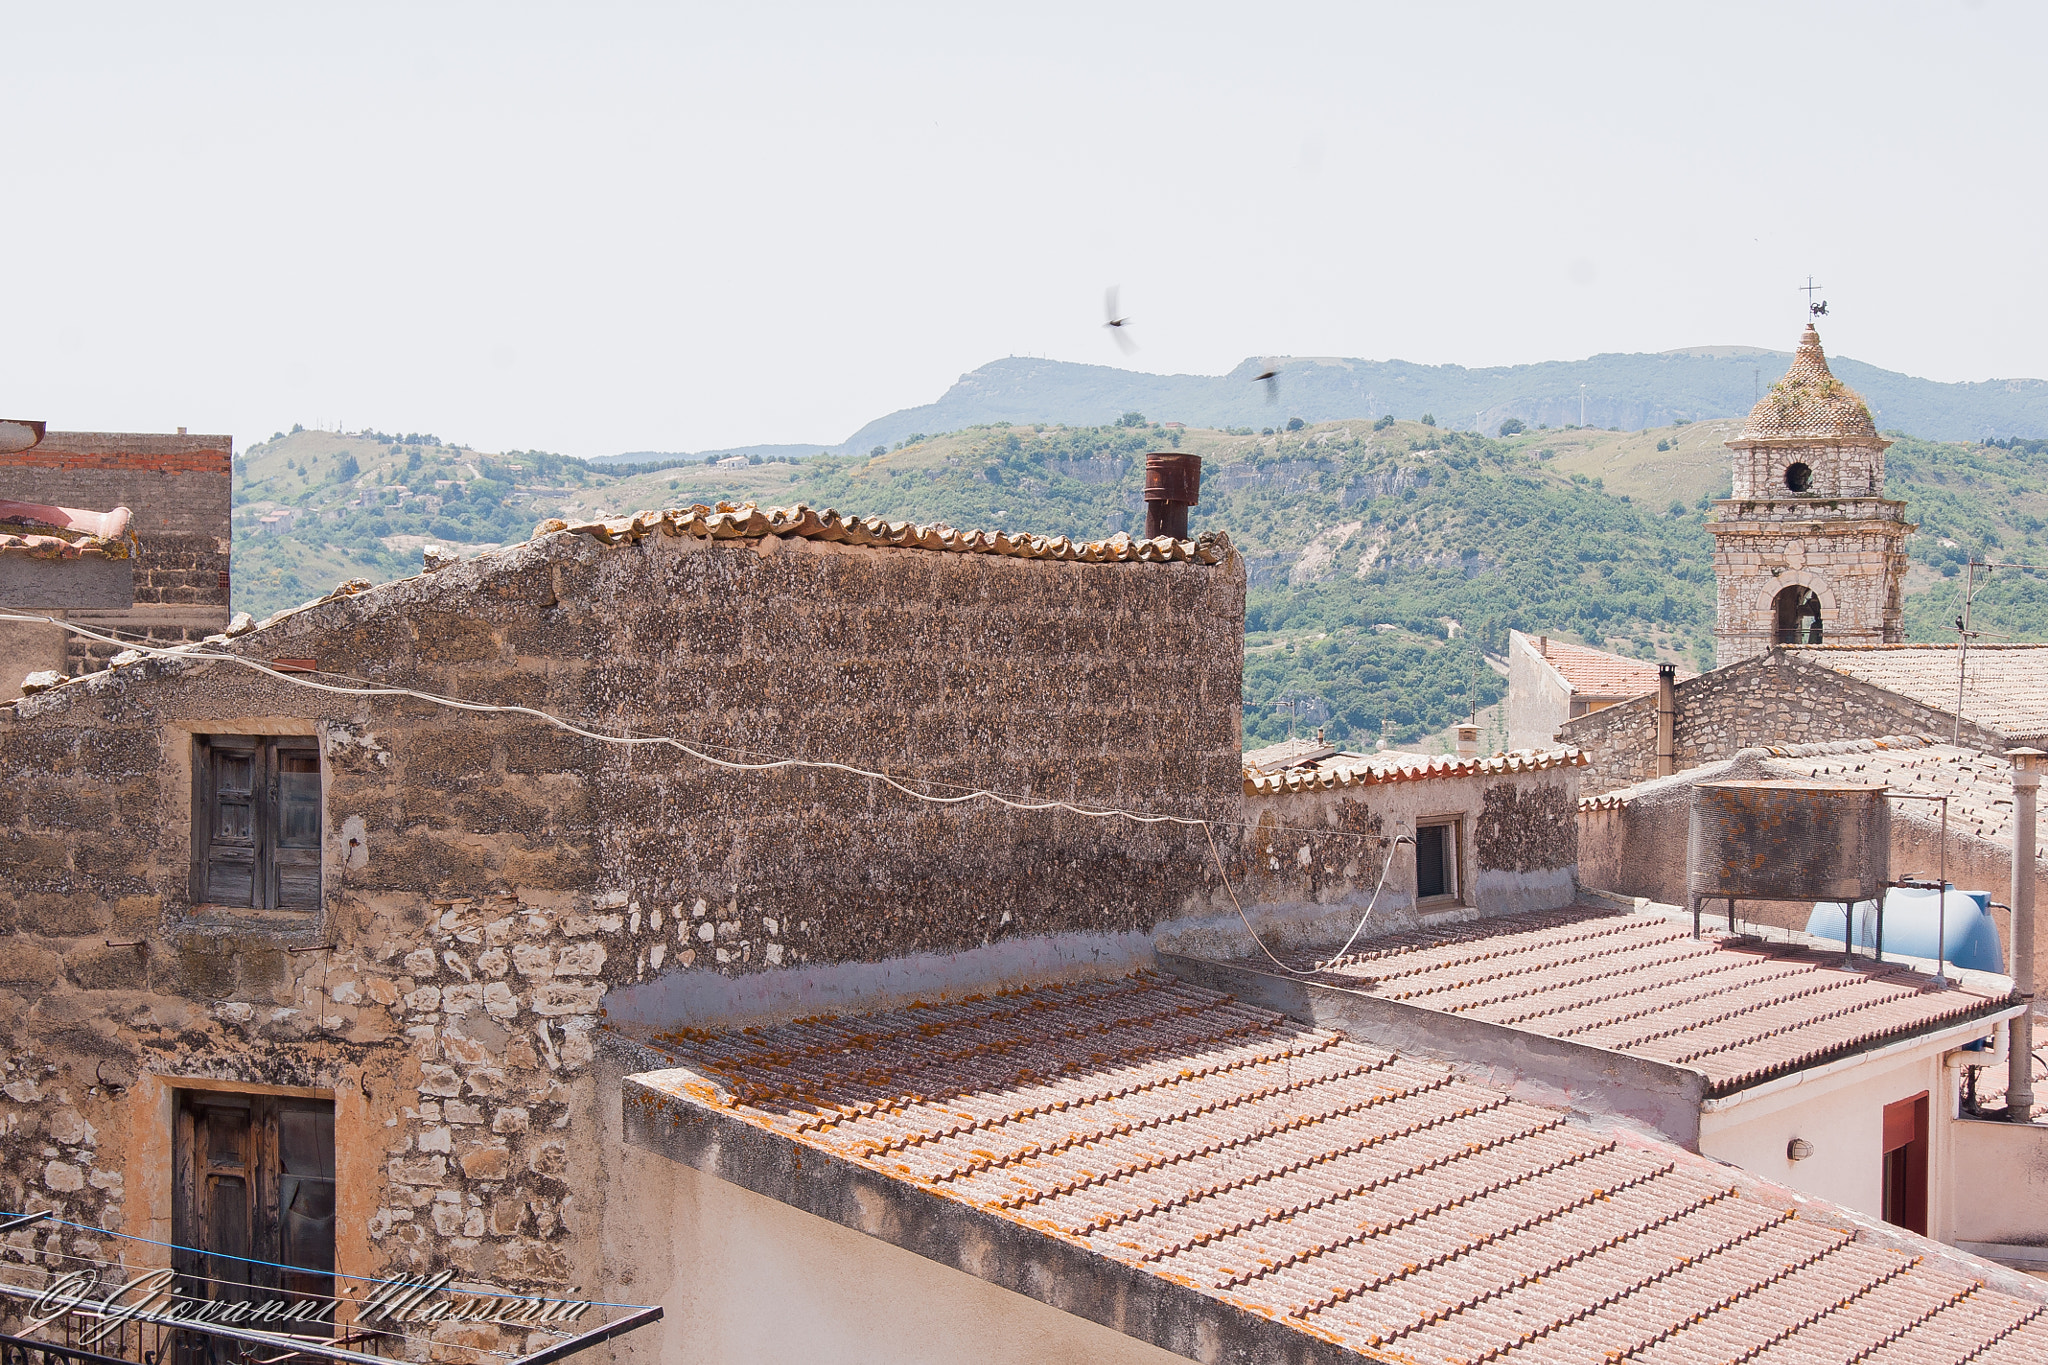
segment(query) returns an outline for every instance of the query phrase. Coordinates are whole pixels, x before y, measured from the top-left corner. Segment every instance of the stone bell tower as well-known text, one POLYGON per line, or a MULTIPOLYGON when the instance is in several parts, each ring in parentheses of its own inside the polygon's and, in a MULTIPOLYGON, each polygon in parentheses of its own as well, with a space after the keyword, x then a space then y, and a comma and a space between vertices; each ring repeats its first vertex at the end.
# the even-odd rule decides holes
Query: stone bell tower
POLYGON ((1904 503, 1883 497, 1885 440, 1878 435, 1865 402, 1830 373, 1816 330, 1808 324, 1788 373, 1754 406, 1740 435, 1727 443, 1733 454, 1733 490, 1706 529, 1714 536, 1717 586, 1716 664, 1722 667, 1765 651, 1775 644, 1890 644, 1903 640, 1904 541, 1914 527, 1904 519, 1904 503))

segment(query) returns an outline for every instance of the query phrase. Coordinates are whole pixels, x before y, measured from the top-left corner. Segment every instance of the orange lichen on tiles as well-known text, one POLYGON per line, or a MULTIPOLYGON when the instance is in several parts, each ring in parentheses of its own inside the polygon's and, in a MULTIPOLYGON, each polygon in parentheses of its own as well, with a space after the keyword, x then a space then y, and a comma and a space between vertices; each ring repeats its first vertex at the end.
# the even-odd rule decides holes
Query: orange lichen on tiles
POLYGON ((1643 1134, 1598 1131, 1459 1076, 1160 975, 1116 981, 1050 986, 993 1000, 694 1040, 675 1059, 689 1068, 750 1076, 762 1100, 727 1112, 730 1118, 884 1175, 915 1197, 956 1201, 1269 1322, 1381 1359, 1548 1361, 1648 1354, 1670 1360, 1739 1358, 1757 1342, 1788 1352, 1830 1341, 1846 1324, 1891 1341, 1887 1357, 1937 1342, 1960 1358, 2042 1350, 2048 1333, 2039 1307, 1922 1268, 1911 1258, 1738 1190, 1711 1163, 1643 1134), (883 1064, 849 1064, 841 1043, 865 1031, 883 1064), (789 1072, 801 1071, 820 1100, 789 1101, 789 1072), (818 1103, 844 1116, 819 1125, 818 1103), (1040 1059, 1020 1074, 1014 1056, 1040 1059), (940 1033, 914 1027, 936 1015, 940 1033))
POLYGON ((1587 758, 1575 747, 1552 750, 1520 750, 1483 757, 1420 757, 1412 755, 1340 755, 1321 761, 1316 768, 1266 772, 1247 766, 1242 777, 1246 796, 1271 796, 1299 792, 1455 777, 1489 776, 1586 766, 1587 758))
MULTIPOLYGON (((1701 1071, 1717 1094, 1877 1042, 1996 1012, 2011 1000, 1973 984, 1941 990, 1933 978, 1896 963, 1842 962, 1841 954, 1711 931, 1696 941, 1686 920, 1578 909, 1496 917, 1460 926, 1395 935, 1323 965, 1331 983, 1371 989, 1376 997, 1701 1071)), ((1282 953, 1294 966, 1314 968, 1312 955, 1282 953)))
POLYGON ((845 544, 1092 563, 1129 562, 1192 562, 1211 566, 1226 561, 1233 551, 1227 533, 1213 532, 1194 540, 1134 538, 1122 533, 1101 541, 1081 542, 1066 537, 955 529, 947 525, 844 516, 833 509, 817 510, 804 504, 763 509, 752 503, 718 503, 577 523, 552 518, 537 525, 535 536, 558 532, 586 535, 608 545, 635 543, 652 533, 713 539, 784 537, 845 544))

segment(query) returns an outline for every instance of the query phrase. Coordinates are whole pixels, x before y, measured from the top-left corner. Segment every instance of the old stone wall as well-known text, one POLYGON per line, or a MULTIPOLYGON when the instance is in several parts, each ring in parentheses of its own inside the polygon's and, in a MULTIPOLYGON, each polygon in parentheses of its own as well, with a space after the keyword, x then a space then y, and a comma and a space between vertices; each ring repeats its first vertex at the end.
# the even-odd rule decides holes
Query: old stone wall
MULTIPOLYGON (((126 609, 59 612, 77 622, 159 643, 188 642, 220 629, 229 619, 230 585, 232 437, 52 431, 30 451, 0 455, 0 497, 102 511, 124 505, 131 510, 138 547, 133 566, 134 606, 126 609)), ((74 677, 100 667, 120 648, 72 638, 67 644, 67 669, 74 677)))
POLYGON ((1456 822, 1461 903, 1487 914, 1569 905, 1576 894, 1578 767, 1559 767, 1539 771, 1442 776, 1247 798, 1250 839, 1243 853, 1240 894, 1260 904, 1362 903, 1387 874, 1378 906, 1391 914, 1414 904, 1416 887, 1413 846, 1392 847, 1394 837, 1414 834, 1417 822, 1456 822))
POLYGON ((1782 438, 1730 441, 1733 499, 1781 499, 1796 496, 1786 479, 1786 472, 1793 464, 1805 464, 1810 472, 1810 483, 1803 495, 1815 499, 1870 498, 1883 492, 1885 475, 1885 451, 1890 443, 1882 438, 1868 436, 1805 441, 1782 438))
MULTIPOLYGON (((1732 758, 1738 750, 1752 746, 1805 744, 1891 734, 1936 733, 1946 738, 1956 733, 1954 716, 1775 651, 1679 683, 1674 687, 1676 762, 1680 770, 1732 758)), ((1639 698, 1564 723, 1562 739, 1584 751, 1589 761, 1583 784, 1588 795, 1629 786, 1656 776, 1656 697, 1639 698)), ((2002 753, 2004 738, 1967 721, 1961 728, 1962 744, 2002 753)))
MULTIPOLYGON (((313 691, 232 665, 149 660, 0 707, 0 1192, 5 1207, 60 1207, 68 1221, 169 1240, 170 1097, 178 1087, 266 1087, 335 1100, 344 1270, 447 1269, 509 1289, 598 1285, 607 1261, 593 1222, 609 1188, 588 1066, 605 995, 667 973, 727 977, 973 949, 1006 936, 1137 930, 1223 901, 1201 829, 913 800, 872 779, 809 768, 724 772, 672 747, 603 744, 524 716, 460 711, 405 697, 313 691), (211 733, 316 735, 323 755, 323 908, 317 913, 233 911, 192 903, 192 737, 211 733)), ((781 540, 713 540, 661 533, 629 545, 560 533, 511 551, 291 613, 225 646, 253 659, 313 658, 324 676, 546 710, 603 733, 672 736, 727 762, 838 761, 884 771, 915 790, 951 796, 974 788, 1213 819, 1225 857, 1241 865, 1238 701, 1243 585, 1240 563, 1076 563, 781 540)), ((55 1271, 65 1255, 112 1249, 87 1231, 19 1232, 0 1256, 55 1271)))

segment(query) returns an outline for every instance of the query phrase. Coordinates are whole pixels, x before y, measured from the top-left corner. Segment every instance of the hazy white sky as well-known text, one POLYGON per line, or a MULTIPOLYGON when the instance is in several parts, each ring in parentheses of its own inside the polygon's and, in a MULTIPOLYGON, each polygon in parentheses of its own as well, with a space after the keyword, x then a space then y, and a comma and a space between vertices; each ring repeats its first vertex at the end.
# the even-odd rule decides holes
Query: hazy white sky
POLYGON ((1830 351, 1936 379, 2048 376, 2042 149, 2048 7, 2007 3, 1677 5, 1051 4, 1004 5, 0 5, 1 268, 0 412, 74 429, 231 431, 242 445, 294 423, 427 431, 488 449, 537 446, 574 454, 844 438, 869 417, 934 398, 963 371, 1010 353, 1214 374, 1254 354, 1335 354, 1481 365, 1718 343, 1791 345, 1809 271, 1828 289, 1830 351), (1117 282, 1142 351, 1125 361, 1100 327, 1103 286, 1117 282))

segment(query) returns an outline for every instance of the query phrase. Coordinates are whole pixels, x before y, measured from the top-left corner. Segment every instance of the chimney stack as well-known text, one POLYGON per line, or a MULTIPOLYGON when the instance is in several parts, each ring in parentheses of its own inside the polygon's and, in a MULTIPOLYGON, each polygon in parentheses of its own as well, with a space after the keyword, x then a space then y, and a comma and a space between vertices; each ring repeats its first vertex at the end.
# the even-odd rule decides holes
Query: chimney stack
POLYGON ((1676 773, 1675 750, 1675 664, 1659 664, 1656 723, 1656 775, 1667 776, 1676 773))
POLYGON ((2036 991, 2035 972, 2035 886, 2036 806, 2041 777, 2039 761, 2048 754, 2024 746, 2007 752, 2012 772, 2014 807, 2014 834, 2011 870, 2012 943, 2011 966, 2016 991, 2027 1011, 2010 1021, 2007 1119, 2015 1122, 2030 1123, 2034 1104, 2032 1016, 2036 991))
POLYGON ((1479 728, 1477 724, 1465 723, 1456 726, 1456 753, 1459 758, 1477 758, 1479 749, 1479 728))
POLYGON ((1149 539, 1164 536, 1179 540, 1188 540, 1188 508, 1198 503, 1201 466, 1200 456, 1174 451, 1150 452, 1146 457, 1143 497, 1146 512, 1145 537, 1149 539))

